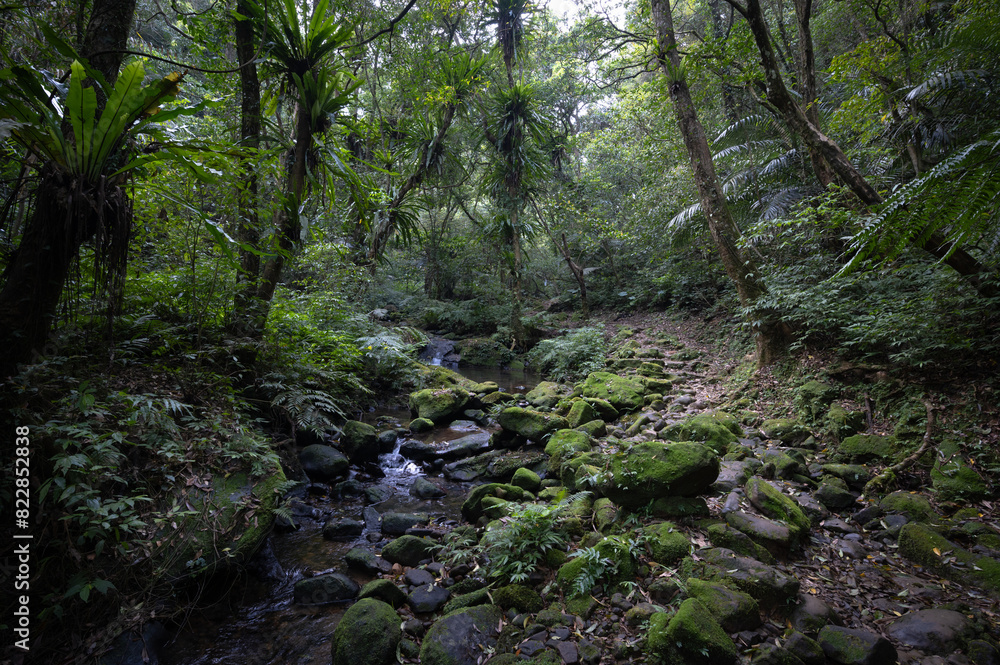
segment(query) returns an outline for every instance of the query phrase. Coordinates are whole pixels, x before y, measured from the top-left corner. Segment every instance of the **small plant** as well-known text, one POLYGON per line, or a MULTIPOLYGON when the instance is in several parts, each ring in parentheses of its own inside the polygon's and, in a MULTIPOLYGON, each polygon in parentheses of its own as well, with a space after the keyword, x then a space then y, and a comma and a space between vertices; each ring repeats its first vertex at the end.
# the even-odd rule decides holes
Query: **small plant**
POLYGON ((569 555, 571 557, 580 559, 585 563, 573 581, 572 589, 573 595, 581 595, 588 594, 597 581, 607 573, 613 575, 617 570, 617 565, 611 558, 603 556, 596 547, 589 547, 579 549, 569 555))
POLYGON ((553 380, 564 382, 577 380, 603 368, 607 349, 602 333, 594 328, 581 328, 567 332, 560 338, 540 341, 527 355, 526 360, 533 367, 553 380))

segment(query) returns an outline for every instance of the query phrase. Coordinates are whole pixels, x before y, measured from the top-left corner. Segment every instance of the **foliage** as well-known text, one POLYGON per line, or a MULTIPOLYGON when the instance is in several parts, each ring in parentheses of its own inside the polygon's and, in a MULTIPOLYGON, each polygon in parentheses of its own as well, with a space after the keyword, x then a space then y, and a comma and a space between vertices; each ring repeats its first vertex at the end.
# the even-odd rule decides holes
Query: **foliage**
POLYGON ((498 579, 504 583, 520 583, 526 581, 544 560, 547 552, 553 549, 565 549, 569 538, 560 527, 560 513, 581 495, 572 495, 553 505, 529 503, 525 504, 512 503, 507 508, 507 515, 491 525, 487 530, 482 540, 483 551, 489 576, 498 579))
POLYGON ((560 382, 570 382, 584 378, 589 374, 603 368, 607 347, 602 331, 595 328, 586 327, 567 331, 562 331, 563 335, 557 338, 540 341, 526 356, 526 362, 540 373, 553 380, 560 382))

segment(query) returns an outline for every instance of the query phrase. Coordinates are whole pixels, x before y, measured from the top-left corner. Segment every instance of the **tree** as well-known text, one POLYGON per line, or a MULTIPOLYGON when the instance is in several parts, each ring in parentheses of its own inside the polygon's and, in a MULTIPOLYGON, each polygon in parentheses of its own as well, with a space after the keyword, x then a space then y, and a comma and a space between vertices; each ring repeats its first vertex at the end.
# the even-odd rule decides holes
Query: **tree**
POLYGON ((697 114, 685 77, 684 68, 678 52, 669 0, 652 0, 652 15, 658 41, 658 59, 666 76, 678 123, 688 154, 701 202, 701 208, 727 274, 734 283, 742 306, 752 312, 758 366, 770 365, 786 351, 787 335, 780 321, 775 320, 766 312, 753 309, 754 304, 767 290, 752 259, 738 248, 736 243, 739 233, 727 206, 725 196, 714 168, 714 164, 705 133, 697 114))

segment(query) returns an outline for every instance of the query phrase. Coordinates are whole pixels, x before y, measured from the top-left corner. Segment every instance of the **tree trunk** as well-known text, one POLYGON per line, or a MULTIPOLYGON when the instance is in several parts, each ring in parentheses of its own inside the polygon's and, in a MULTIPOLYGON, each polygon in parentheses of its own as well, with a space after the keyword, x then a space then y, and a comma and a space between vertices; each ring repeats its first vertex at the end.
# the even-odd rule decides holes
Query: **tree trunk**
MULTIPOLYGON (((681 64, 677 49, 669 0, 652 0, 652 13, 659 44, 659 61, 669 80, 669 89, 678 122, 690 160, 701 203, 701 208, 707 219, 710 231, 727 274, 736 287, 741 304, 750 307, 766 291, 752 258, 739 250, 735 243, 739 233, 727 205, 703 128, 699 120, 686 81, 681 73, 681 64)), ((763 312, 755 311, 753 322, 758 366, 772 364, 785 350, 787 342, 783 326, 763 312)))
MULTIPOLYGON (((131 203, 124 189, 102 179, 97 183, 84 182, 65 173, 51 163, 41 167, 41 176, 34 197, 34 208, 20 243, 7 268, 6 280, 0 293, 0 344, 4 350, 0 364, 0 379, 16 373, 18 364, 30 361, 35 354, 46 353, 46 342, 70 267, 82 244, 94 235, 105 220, 119 220, 132 216, 131 203)), ((81 52, 111 85, 117 80, 135 9, 135 0, 95 0, 81 52)), ((101 108, 106 100, 98 89, 98 103, 101 108)))
MULTIPOLYGON (((237 58, 240 69, 241 107, 240 146, 251 151, 251 156, 241 161, 241 185, 239 193, 239 204, 237 239, 239 243, 240 269, 237 276, 237 289, 234 301, 234 323, 238 334, 252 334, 253 323, 260 317, 253 312, 257 304, 256 294, 260 269, 260 255, 241 247, 258 248, 260 232, 258 206, 258 178, 255 166, 256 154, 260 141, 261 115, 260 86, 254 56, 253 22, 249 19, 235 20, 235 31, 237 58)), ((242 16, 250 15, 248 0, 238 0, 236 10, 242 16)))
MULTIPOLYGON (((813 0, 794 0, 798 29, 798 66, 801 91, 807 119, 817 128, 821 127, 819 114, 815 64, 815 56, 811 31, 811 16, 813 0)), ((822 187, 826 188, 834 182, 834 172, 821 153, 812 146, 807 147, 814 173, 822 187)))
POLYGON ((564 258, 580 289, 581 297, 581 307, 583 318, 589 317, 589 306, 585 276, 582 267, 573 260, 568 245, 565 234, 561 234, 562 246, 557 244, 564 258))

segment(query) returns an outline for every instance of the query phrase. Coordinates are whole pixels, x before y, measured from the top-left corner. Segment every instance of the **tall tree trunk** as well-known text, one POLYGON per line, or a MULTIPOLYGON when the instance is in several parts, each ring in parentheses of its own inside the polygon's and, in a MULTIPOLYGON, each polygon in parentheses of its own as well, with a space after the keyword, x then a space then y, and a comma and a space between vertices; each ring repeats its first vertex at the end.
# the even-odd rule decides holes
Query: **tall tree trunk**
MULTIPOLYGON (((699 120, 686 81, 681 73, 681 62, 678 54, 669 0, 652 0, 652 16, 658 39, 660 63, 669 81, 669 89, 680 129, 690 160, 701 203, 701 208, 727 274, 736 287, 741 304, 751 307, 766 290, 752 258, 740 251, 735 242, 739 234, 728 207, 714 168, 714 164, 705 133, 699 120)), ((772 363, 785 352, 787 341, 784 327, 765 313, 755 310, 753 325, 756 332, 755 340, 758 366, 764 366, 772 363)))
MULTIPOLYGON (((251 152, 250 157, 241 161, 241 183, 238 202, 239 208, 237 236, 239 243, 240 269, 237 276, 237 290, 234 301, 234 322, 237 333, 246 335, 254 333, 254 323, 260 316, 254 312, 259 302, 256 298, 260 268, 260 255, 242 247, 258 248, 260 232, 258 205, 258 181, 256 165, 256 152, 260 145, 261 113, 260 84, 256 65, 253 61, 255 53, 253 22, 249 19, 237 19, 235 23, 236 50, 240 74, 241 108, 240 146, 251 152)), ((250 16, 249 0, 237 0, 236 12, 242 16, 250 16)))
MULTIPOLYGON (((811 19, 813 0, 794 0, 798 31, 798 54, 797 63, 799 71, 799 82, 807 119, 817 128, 821 127, 820 121, 815 66, 815 56, 811 31, 811 19)), ((812 146, 807 146, 813 170, 817 179, 825 189, 834 182, 834 172, 820 152, 812 146)))
POLYGON ((521 319, 522 311, 522 247, 519 223, 519 211, 516 207, 511 212, 513 264, 512 274, 513 280, 513 298, 510 323, 515 345, 522 347, 526 346, 526 331, 521 319))
MULTIPOLYGON (((849 160, 837 143, 822 133, 809 119, 788 91, 780 74, 768 31, 759 0, 747 0, 747 6, 743 7, 735 0, 726 0, 745 17, 758 49, 765 78, 767 98, 781 114, 786 123, 803 141, 811 151, 815 150, 823 157, 836 174, 864 204, 871 206, 881 204, 884 200, 849 160)), ((947 259, 947 243, 939 232, 931 235, 922 247, 964 276, 969 277, 969 282, 983 294, 981 275, 987 269, 973 257, 959 247, 947 259)))
MULTIPOLYGON (((52 164, 42 166, 41 175, 34 197, 34 208, 20 243, 6 270, 6 280, 0 293, 0 344, 4 350, 0 357, 0 379, 15 374, 18 365, 32 359, 33 354, 43 351, 72 261, 76 258, 82 243, 92 237, 106 220, 131 218, 131 202, 124 188, 109 183, 103 179, 93 183, 74 178, 52 164)), ((117 80, 134 14, 136 0, 95 0, 81 52, 111 85, 117 80)), ((103 106, 105 96, 98 90, 98 104, 103 106)), ((115 241, 128 242, 124 237, 115 241)))

